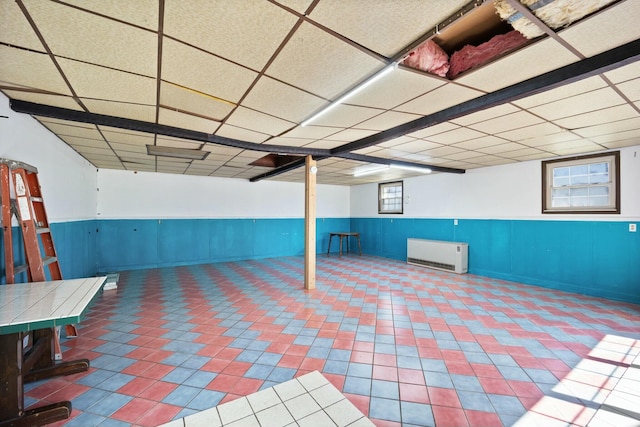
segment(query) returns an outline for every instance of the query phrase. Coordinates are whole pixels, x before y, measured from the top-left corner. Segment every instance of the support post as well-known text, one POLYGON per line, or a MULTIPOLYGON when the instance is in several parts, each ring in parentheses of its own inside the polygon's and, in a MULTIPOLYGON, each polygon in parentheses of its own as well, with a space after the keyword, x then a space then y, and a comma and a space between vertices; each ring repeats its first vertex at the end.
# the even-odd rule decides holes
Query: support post
POLYGON ((305 165, 305 290, 311 290, 316 288, 316 175, 317 169, 316 162, 311 155, 307 155, 305 165))

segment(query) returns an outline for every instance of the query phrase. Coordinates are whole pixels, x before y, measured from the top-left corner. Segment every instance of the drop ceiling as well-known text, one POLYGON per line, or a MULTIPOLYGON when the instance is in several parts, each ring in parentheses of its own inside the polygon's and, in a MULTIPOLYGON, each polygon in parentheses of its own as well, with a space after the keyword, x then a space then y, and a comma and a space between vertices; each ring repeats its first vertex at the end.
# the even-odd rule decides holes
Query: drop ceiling
POLYGON ((468 5, 468 0, 348 0, 216 0, 101 0, 21 0, 0 2, 0 89, 14 104, 39 107, 31 115, 97 168, 236 178, 304 181, 300 160, 284 166, 261 166, 257 160, 269 154, 314 155, 318 160, 318 183, 352 185, 418 175, 416 171, 393 169, 356 178, 353 173, 374 163, 389 162, 428 165, 442 171, 462 172, 474 168, 602 151, 640 144, 640 66, 637 42, 640 38, 640 0, 619 1, 562 29, 543 28, 545 35, 529 41, 526 46, 449 80, 403 65, 307 126, 300 126, 303 121, 439 32, 437 27, 468 5), (204 160, 163 157, 148 154, 147 145, 211 152, 204 160), (626 61, 596 62, 595 73, 580 67, 625 45, 635 49, 626 61), (571 79, 556 71, 565 67, 580 78, 571 79), (526 88, 537 77, 542 84, 533 92, 526 88), (560 76, 558 81, 545 79, 548 75, 560 76))

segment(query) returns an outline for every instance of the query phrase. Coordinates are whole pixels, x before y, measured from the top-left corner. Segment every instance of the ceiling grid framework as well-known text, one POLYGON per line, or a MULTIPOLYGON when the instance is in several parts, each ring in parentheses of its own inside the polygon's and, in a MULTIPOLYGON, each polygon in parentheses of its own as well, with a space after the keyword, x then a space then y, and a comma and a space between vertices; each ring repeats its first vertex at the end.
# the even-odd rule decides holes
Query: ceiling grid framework
POLYGON ((621 0, 577 22, 529 41, 525 46, 451 79, 399 65, 397 69, 304 128, 299 124, 406 53, 410 47, 434 34, 434 29, 466 5, 468 0, 426 2, 415 0, 399 3, 380 0, 264 0, 214 1, 142 0, 134 2, 63 0, 22 0, 1 2, 0 67, 0 90, 16 104, 50 107, 33 116, 97 168, 116 169, 249 179, 271 179, 304 182, 304 171, 293 167, 274 168, 249 164, 270 152, 285 154, 313 153, 318 160, 318 183, 349 185, 415 176, 418 172, 396 169, 356 178, 353 173, 370 162, 418 164, 446 172, 602 151, 639 144, 640 136, 640 66, 636 43, 640 38, 640 0, 621 0), (596 74, 585 71, 578 80, 562 79, 562 84, 544 83, 544 77, 563 67, 581 72, 580 65, 622 46, 632 50, 627 57, 596 64, 596 74), (211 152, 204 160, 179 159, 147 155, 147 144, 211 152), (522 94, 494 104, 492 96, 515 87, 522 94), (540 90, 526 92, 528 83, 541 78, 540 90), (119 119, 83 123, 99 116, 119 119), (168 127, 182 131, 163 133, 168 127))

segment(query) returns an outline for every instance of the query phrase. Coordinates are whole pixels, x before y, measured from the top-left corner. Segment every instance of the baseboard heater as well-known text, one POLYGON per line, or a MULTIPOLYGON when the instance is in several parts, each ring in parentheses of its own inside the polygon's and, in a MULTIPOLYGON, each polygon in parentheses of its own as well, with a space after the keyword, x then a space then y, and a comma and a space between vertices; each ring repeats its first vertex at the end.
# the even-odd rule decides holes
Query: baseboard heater
POLYGON ((407 241, 407 263, 409 264, 428 267, 460 274, 467 273, 468 269, 468 243, 440 241, 409 238, 407 241))

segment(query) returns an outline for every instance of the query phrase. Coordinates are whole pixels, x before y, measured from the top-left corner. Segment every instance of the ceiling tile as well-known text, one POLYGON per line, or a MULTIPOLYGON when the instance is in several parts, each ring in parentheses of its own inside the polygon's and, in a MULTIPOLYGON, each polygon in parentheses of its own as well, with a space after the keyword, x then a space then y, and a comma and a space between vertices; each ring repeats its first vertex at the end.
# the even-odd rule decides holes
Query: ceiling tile
POLYGON ((599 76, 596 76, 585 79, 536 94, 528 97, 513 101, 512 103, 522 108, 530 108, 573 97, 585 93, 594 91, 606 87, 607 83, 599 76))
POLYGON ((561 143, 552 144, 544 147, 545 150, 561 156, 565 155, 576 154, 588 152, 602 151, 603 147, 599 145, 587 140, 580 140, 578 141, 572 141, 561 143))
POLYGON ((467 0, 430 0, 428 6, 421 0, 405 0, 401 2, 387 1, 376 1, 374 8, 370 0, 321 0, 310 14, 310 18, 360 44, 387 57, 393 57, 408 45, 436 26, 440 22, 467 3, 467 0))
POLYGON ((198 91, 164 81, 161 82, 160 97, 160 105, 169 109, 176 109, 184 112, 193 113, 219 121, 221 121, 235 108, 235 104, 198 91))
POLYGON ((256 72, 250 70, 165 37, 163 43, 163 53, 162 80, 182 86, 233 103, 238 102, 257 76, 256 72))
POLYGON ((357 105, 373 107, 377 108, 390 109, 410 101, 419 96, 445 84, 445 80, 425 73, 421 73, 410 69, 398 68, 393 72, 385 76, 362 91, 349 98, 348 103, 357 105))
POLYGON ((424 115, 435 113, 450 107, 475 98, 482 95, 484 93, 452 83, 449 83, 415 99, 399 106, 394 110, 424 115))
POLYGON ((561 37, 587 57, 590 57, 625 43, 640 39, 640 8, 635 1, 621 2, 615 6, 571 26, 560 33, 561 37))
POLYGON ((360 107, 342 104, 336 106, 320 117, 314 120, 314 124, 319 126, 340 127, 351 127, 382 113, 382 110, 365 107, 360 107))
POLYGON ((140 0, 124 2, 93 1, 89 2, 85 0, 65 0, 65 2, 85 9, 136 25, 156 31, 158 27, 159 5, 157 0, 140 0))
POLYGON ((636 79, 619 84, 617 87, 629 100, 634 101, 640 101, 640 79, 636 79))
POLYGON ((63 136, 73 136, 83 138, 99 140, 103 140, 103 138, 96 128, 95 126, 89 127, 78 126, 74 126, 73 123, 69 124, 51 123, 43 123, 46 127, 56 134, 63 136))
POLYGON ((382 131, 408 122, 420 118, 421 116, 413 114, 404 113, 393 111, 387 111, 372 118, 358 124, 357 127, 363 129, 370 129, 378 131, 382 131))
POLYGON ((573 132, 583 137, 589 138, 629 130, 640 129, 640 117, 634 117, 636 118, 627 119, 586 127, 579 129, 575 129, 573 132))
POLYGON ((17 3, 13 1, 2 1, 0 4, 0 26, 2 30, 0 33, 0 42, 12 46, 44 52, 44 48, 36 34, 20 9, 17 3))
POLYGON ((241 105, 297 123, 302 121, 326 103, 322 99, 300 90, 270 78, 262 76, 243 101, 241 105))
POLYGON ((70 82, 74 91, 79 97, 153 105, 156 103, 156 83, 155 79, 85 63, 59 58, 58 61, 65 75, 70 82))
POLYGON ((224 137, 244 141, 259 143, 265 142, 270 136, 266 134, 226 124, 223 124, 215 133, 216 136, 224 137))
POLYGON ((548 122, 544 122, 539 124, 534 125, 505 132, 499 133, 496 136, 512 141, 520 141, 532 138, 555 134, 563 131, 562 128, 554 124, 548 122))
POLYGON ((611 82, 615 84, 623 82, 629 80, 636 79, 640 74, 640 61, 638 61, 615 69, 604 74, 611 82))
POLYGON ((448 155, 462 152, 465 151, 457 147, 447 146, 441 146, 443 147, 432 148, 434 149, 424 150, 419 153, 433 157, 445 157, 448 155))
POLYGON ((186 2, 181 0, 165 0, 165 11, 164 30, 166 34, 220 56, 258 71, 263 68, 298 20, 296 16, 269 2, 252 2, 232 8, 227 0, 191 0, 186 2))
POLYGON ((215 121, 194 116, 163 108, 160 107, 158 123, 160 124, 187 129, 198 131, 210 134, 215 132, 220 123, 215 121))
POLYGON ((38 89, 64 95, 72 95, 68 87, 60 74, 54 64, 46 54, 36 53, 6 46, 0 44, 0 84, 10 86, 38 89), (29 69, 29 73, 24 71, 29 69))
POLYGON ((430 136, 426 138, 430 141, 442 144, 452 144, 467 140, 469 140, 486 136, 486 134, 469 128, 462 128, 462 127, 447 132, 439 133, 439 134, 430 136))
POLYGON ((440 147, 442 145, 436 143, 424 140, 415 140, 401 144, 399 144, 394 146, 396 149, 404 151, 413 153, 420 152, 426 150, 440 147))
POLYGON ((312 4, 313 0, 274 0, 275 3, 278 3, 301 14, 303 14, 307 11, 308 7, 312 4))
POLYGON ((285 134, 283 136, 295 138, 299 138, 318 139, 325 138, 338 132, 342 130, 342 128, 307 125, 308 126, 299 126, 289 131, 285 134))
POLYGON ((304 145, 306 147, 310 148, 327 149, 331 149, 339 146, 344 144, 344 141, 338 141, 323 139, 324 140, 320 140, 314 141, 304 145))
POLYGON ((507 141, 501 138, 494 136, 486 136, 478 138, 460 142, 453 145, 455 147, 467 150, 477 150, 479 149, 497 145, 505 144, 507 141))
POLYGON ((87 107, 89 111, 93 113, 142 121, 151 123, 155 123, 156 109, 155 105, 145 105, 129 103, 105 101, 103 100, 81 99, 82 103, 87 107))
POLYGON ((293 36, 266 71, 267 75, 330 100, 336 99, 339 95, 355 86, 354 82, 363 81, 382 69, 386 64, 380 60, 375 59, 350 45, 308 23, 304 23, 297 30, 293 36))
POLYGON ((560 119, 554 121, 556 124, 567 129, 577 129, 615 121, 637 117, 639 116, 639 112, 627 104, 604 109, 576 115, 560 119))
POLYGON ((498 106, 486 109, 467 115, 453 119, 449 122, 463 126, 466 126, 471 124, 506 115, 520 110, 512 104, 503 104, 498 106))
POLYGON ((428 127, 424 129, 407 134, 409 136, 417 138, 426 138, 430 136, 445 132, 458 128, 459 126, 450 122, 444 122, 428 127))
POLYGON ((541 123, 543 120, 525 111, 517 112, 497 118, 488 120, 471 125, 469 127, 488 134, 494 134, 524 127, 539 123, 541 123))
POLYGON ((611 107, 623 104, 625 102, 623 98, 610 87, 601 89, 546 104, 536 107, 531 108, 530 111, 548 120, 553 120, 574 115, 611 107))
POLYGON ((346 129, 342 131, 335 134, 331 135, 330 139, 333 141, 350 142, 358 140, 362 138, 367 137, 373 135, 378 132, 374 130, 358 129, 346 129))
POLYGON ((157 48, 158 38, 156 33, 138 28, 54 2, 44 2, 37 0, 24 0, 26 8, 38 27, 54 55, 82 61, 149 76, 155 76, 157 71, 157 48), (73 39, 73 43, 68 42, 73 39))
POLYGON ((520 150, 528 147, 521 144, 512 142, 494 145, 481 148, 477 148, 476 151, 487 154, 493 154, 503 156, 508 156, 510 151, 520 150))
POLYGON ((634 129, 630 130, 592 137, 591 140, 596 143, 601 144, 607 144, 618 141, 623 140, 627 140, 635 137, 636 141, 640 140, 640 129, 634 129))
POLYGON ((295 123, 287 121, 253 110, 243 107, 238 107, 224 123, 239 127, 264 133, 274 136, 282 133, 295 126, 295 123))

